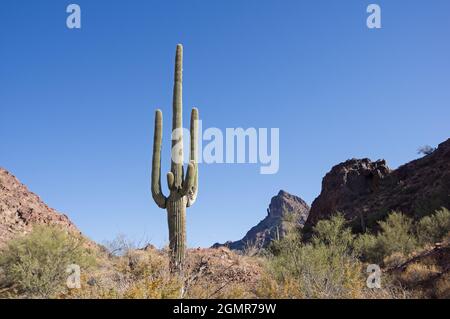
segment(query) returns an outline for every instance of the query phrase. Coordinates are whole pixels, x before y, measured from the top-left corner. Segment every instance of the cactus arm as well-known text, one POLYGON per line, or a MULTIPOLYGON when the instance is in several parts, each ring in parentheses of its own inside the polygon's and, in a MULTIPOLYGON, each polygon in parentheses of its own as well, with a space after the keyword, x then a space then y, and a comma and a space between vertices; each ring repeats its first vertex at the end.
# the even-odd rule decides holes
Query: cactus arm
POLYGON ((189 194, 192 190, 194 186, 196 171, 195 163, 192 160, 188 165, 188 167, 186 177, 184 181, 182 190, 180 191, 181 196, 185 196, 189 194))
POLYGON ((161 158, 162 136, 162 114, 161 110, 157 110, 155 114, 154 144, 153 145, 152 167, 151 182, 151 186, 152 196, 157 205, 161 208, 166 208, 166 204, 167 198, 163 194, 161 188, 161 158))
POLYGON ((187 207, 189 207, 195 203, 197 197, 198 191, 198 149, 197 151, 198 145, 198 126, 199 116, 197 108, 193 108, 191 113, 190 132, 190 161, 194 163, 195 169, 195 174, 193 183, 192 187, 187 195, 188 196, 187 207))
POLYGON ((167 182, 169 190, 173 190, 174 188, 174 176, 172 172, 168 172, 167 175, 167 182))
POLYGON ((172 154, 171 171, 174 176, 174 188, 181 188, 183 180, 183 147, 182 124, 182 93, 183 49, 182 45, 178 43, 176 50, 174 82, 173 97, 173 107, 172 130, 172 154))

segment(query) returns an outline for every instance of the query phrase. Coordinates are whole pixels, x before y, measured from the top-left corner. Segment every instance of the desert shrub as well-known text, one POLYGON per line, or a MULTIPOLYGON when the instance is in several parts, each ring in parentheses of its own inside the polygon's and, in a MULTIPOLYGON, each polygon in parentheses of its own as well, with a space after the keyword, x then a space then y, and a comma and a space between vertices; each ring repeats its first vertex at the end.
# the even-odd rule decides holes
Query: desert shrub
POLYGON ((315 228, 312 243, 302 244, 297 233, 291 234, 274 244, 274 255, 268 258, 268 271, 277 282, 279 286, 272 285, 271 289, 261 287, 259 291, 266 291, 266 295, 270 295, 267 291, 283 291, 283 295, 290 294, 283 289, 287 286, 294 290, 291 294, 296 295, 300 294, 306 298, 351 298, 359 296, 365 281, 362 277, 361 264, 350 252, 351 243, 353 236, 345 226, 343 216, 337 215, 330 219, 319 222, 315 228))
POLYGON ((447 208, 443 208, 436 211, 433 215, 424 217, 418 222, 416 228, 418 240, 422 245, 430 243, 434 243, 439 241, 443 239, 450 231, 450 212, 447 208))
POLYGON ((120 234, 111 240, 107 241, 106 240, 103 244, 106 249, 111 255, 118 256, 123 256, 129 252, 130 251, 138 248, 138 245, 133 241, 129 239, 124 234, 120 234))
POLYGON ((400 213, 392 212, 385 221, 380 221, 381 233, 377 236, 378 245, 384 256, 388 256, 395 252, 399 252, 405 255, 410 254, 417 246, 417 241, 414 235, 412 224, 412 220, 400 213))
POLYGON ((22 296, 32 298, 47 298, 54 297, 66 290, 66 281, 69 274, 65 273, 67 268, 70 264, 78 264, 83 270, 93 264, 94 260, 90 253, 83 245, 83 239, 79 236, 68 233, 53 226, 36 226, 30 233, 24 236, 11 240, 8 245, 0 254, 0 267, 3 271, 2 280, 2 286, 8 287, 9 291, 13 291, 17 296, 22 296))
POLYGON ((295 299, 304 298, 299 281, 297 279, 290 277, 286 277, 283 281, 277 280, 270 274, 265 273, 261 278, 256 288, 256 294, 259 298, 272 299, 295 299))
POLYGON ((372 234, 365 233, 360 235, 355 239, 354 244, 354 252, 364 261, 370 261, 379 260, 383 258, 382 253, 378 248, 378 244, 377 237, 372 234))
POLYGON ((301 228, 298 222, 299 218, 299 214, 292 213, 290 214, 284 214, 282 217, 282 226, 283 227, 277 227, 275 239, 271 241, 267 249, 262 251, 259 255, 276 255, 281 252, 287 249, 293 249, 292 245, 296 246, 298 242, 302 240, 301 228), (281 228, 284 230, 281 237, 280 230, 281 228))
POLYGON ((148 299, 175 298, 180 297, 181 289, 183 284, 182 279, 172 274, 169 269, 169 262, 167 255, 154 249, 146 250, 130 250, 120 259, 116 265, 116 269, 122 276, 122 281, 126 282, 125 288, 122 293, 122 298, 141 299, 148 299))
POLYGON ((417 240, 415 236, 412 220, 400 213, 394 212, 389 215, 385 221, 380 221, 379 224, 381 230, 378 235, 364 234, 360 235, 355 242, 355 250, 357 254, 365 260, 373 263, 382 264, 385 258, 395 253, 400 253, 405 256, 407 256, 417 248, 417 240))
POLYGON ((176 277, 172 276, 167 277, 153 278, 148 277, 138 281, 134 281, 132 285, 127 289, 122 297, 129 299, 165 299, 180 298, 182 283, 176 277))
POLYGON ((323 244, 338 250, 341 249, 342 253, 351 251, 353 244, 354 236, 350 228, 346 227, 346 223, 345 219, 342 214, 337 214, 329 220, 322 220, 317 223, 313 230, 314 235, 313 236, 312 241, 317 245, 323 244))
POLYGON ((414 225, 412 220, 400 213, 395 212, 391 213, 385 221, 379 222, 380 232, 376 235, 366 233, 358 236, 354 243, 354 248, 356 253, 362 260, 381 264, 384 260, 391 264, 396 262, 393 260, 401 254, 403 260, 416 249, 427 244, 431 244, 446 238, 450 231, 450 210, 443 208, 434 213, 433 215, 424 217, 414 225), (397 256, 390 257, 392 254, 397 256))
POLYGON ((266 256, 270 257, 274 256, 278 256, 287 251, 293 251, 298 248, 299 243, 303 240, 300 231, 297 229, 290 229, 285 235, 282 239, 274 240, 271 242, 266 252, 266 256))
POLYGON ((169 272, 169 262, 167 256, 159 252, 155 249, 145 251, 141 250, 131 250, 127 252, 123 259, 122 257, 117 265, 117 269, 122 273, 126 274, 130 276, 134 279, 139 280, 148 277, 156 278, 161 276, 169 272))
POLYGON ((257 242, 247 241, 249 242, 246 242, 243 249, 241 253, 245 256, 252 257, 256 256, 262 253, 263 253, 263 249, 259 243, 257 242))

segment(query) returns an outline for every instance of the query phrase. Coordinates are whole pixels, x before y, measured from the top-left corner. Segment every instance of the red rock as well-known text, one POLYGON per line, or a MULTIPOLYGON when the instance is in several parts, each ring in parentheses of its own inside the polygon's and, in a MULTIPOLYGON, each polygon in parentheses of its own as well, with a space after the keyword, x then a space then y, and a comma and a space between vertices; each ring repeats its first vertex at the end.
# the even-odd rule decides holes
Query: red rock
POLYGON ((47 206, 36 194, 30 192, 26 186, 19 182, 17 178, 4 169, 0 167, 0 246, 4 244, 15 235, 27 233, 32 229, 33 225, 39 224, 50 225, 58 225, 65 229, 73 232, 80 233, 74 224, 70 221, 68 217, 47 206))

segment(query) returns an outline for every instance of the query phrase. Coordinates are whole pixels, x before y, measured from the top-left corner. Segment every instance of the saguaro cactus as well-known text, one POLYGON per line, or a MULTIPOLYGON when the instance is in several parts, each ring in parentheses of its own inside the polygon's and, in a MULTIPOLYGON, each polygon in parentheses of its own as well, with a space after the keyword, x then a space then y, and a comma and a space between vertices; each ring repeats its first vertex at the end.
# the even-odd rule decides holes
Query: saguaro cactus
POLYGON ((186 176, 184 176, 183 157, 182 110, 182 71, 183 49, 182 45, 178 44, 176 49, 175 70, 173 98, 172 137, 171 162, 171 169, 167 176, 167 181, 170 192, 168 198, 163 194, 161 188, 161 158, 162 134, 162 114, 161 110, 156 110, 155 119, 154 138, 151 181, 152 195, 154 200, 159 207, 167 210, 169 233, 169 243, 172 271, 181 272, 183 268, 186 248, 186 208, 192 205, 196 200, 198 189, 198 166, 197 155, 198 121, 198 109, 192 108, 190 127, 190 153, 186 176))

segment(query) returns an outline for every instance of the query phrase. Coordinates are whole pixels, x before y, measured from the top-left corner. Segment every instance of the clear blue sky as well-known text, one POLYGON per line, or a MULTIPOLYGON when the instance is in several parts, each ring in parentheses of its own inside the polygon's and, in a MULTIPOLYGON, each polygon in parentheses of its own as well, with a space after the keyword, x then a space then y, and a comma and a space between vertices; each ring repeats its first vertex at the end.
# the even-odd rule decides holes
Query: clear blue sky
POLYGON ((416 149, 423 144, 436 145, 450 136, 450 0, 420 1, 312 1, 224 1, 100 1, 72 0, 82 8, 82 30, 69 30, 65 26, 67 1, 39 1, 3 0, 0 5, 0 165, 13 173, 51 206, 68 215, 86 235, 100 242, 122 233, 135 240, 149 240, 160 247, 168 242, 166 212, 158 209, 151 198, 149 185, 154 109, 161 108, 165 116, 163 174, 169 169, 169 133, 171 110, 174 51, 177 43, 184 43, 184 98, 185 116, 191 106, 198 106, 204 127, 280 127, 280 169, 277 175, 260 175, 258 165, 200 165, 200 197, 188 211, 188 241, 190 246, 209 246, 216 242, 240 239, 248 229, 264 217, 270 198, 282 189, 302 197, 309 203, 319 194, 322 176, 334 165, 351 157, 385 158, 393 168, 417 157, 416 149), (369 30, 366 26, 366 6, 377 2, 382 8, 382 30, 369 30))

